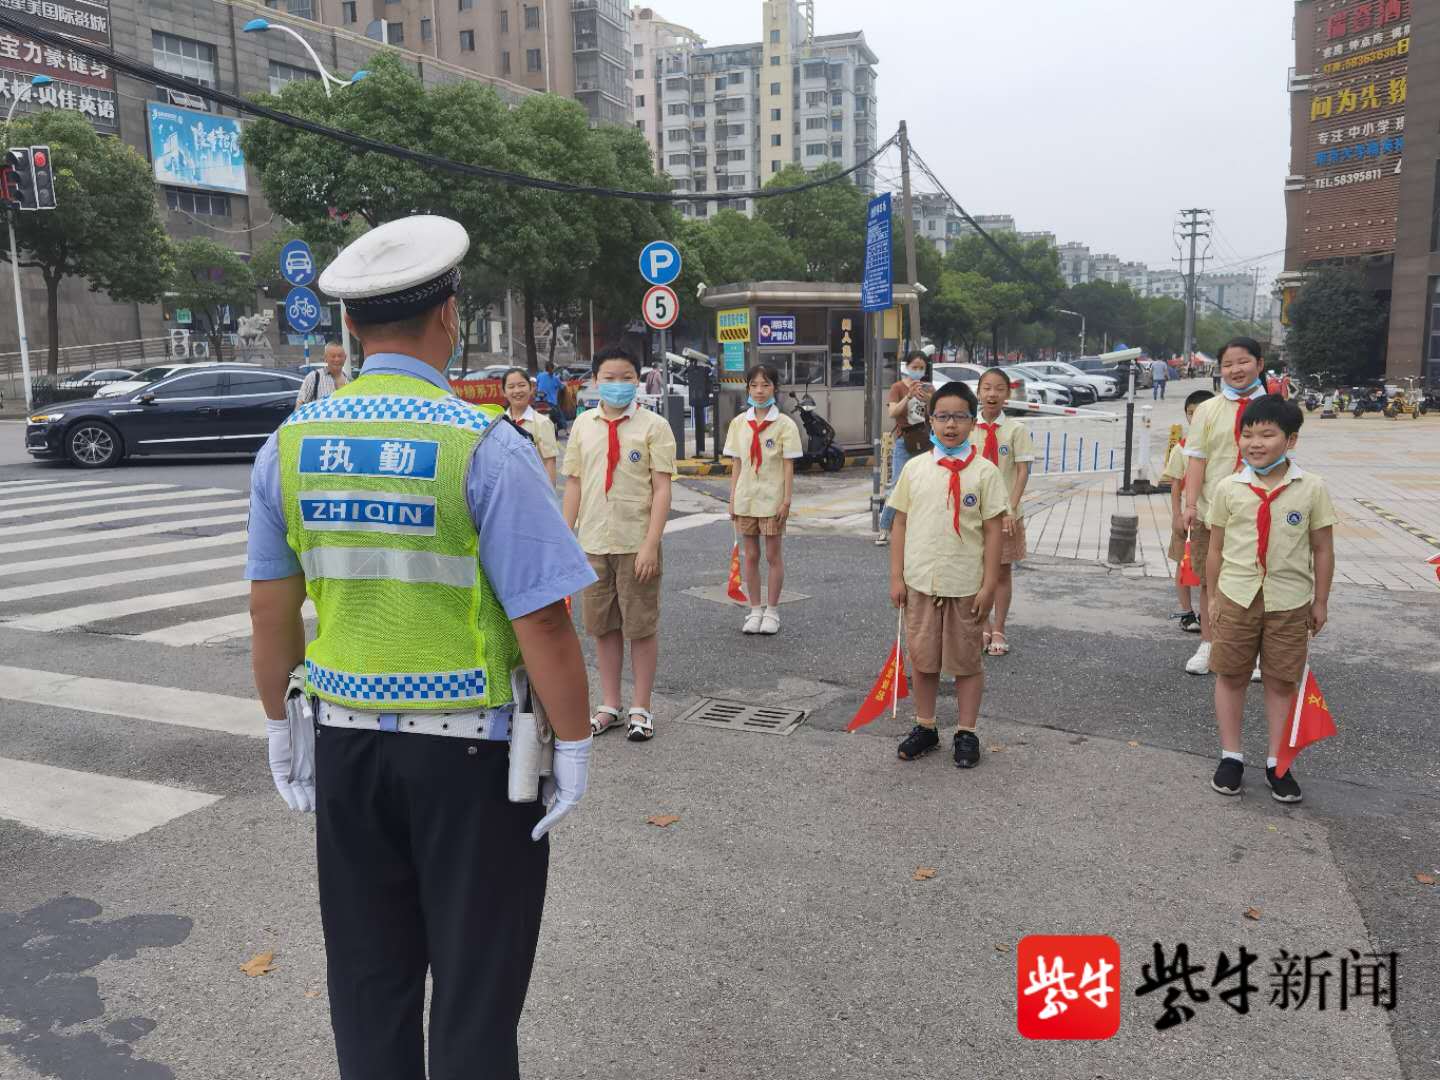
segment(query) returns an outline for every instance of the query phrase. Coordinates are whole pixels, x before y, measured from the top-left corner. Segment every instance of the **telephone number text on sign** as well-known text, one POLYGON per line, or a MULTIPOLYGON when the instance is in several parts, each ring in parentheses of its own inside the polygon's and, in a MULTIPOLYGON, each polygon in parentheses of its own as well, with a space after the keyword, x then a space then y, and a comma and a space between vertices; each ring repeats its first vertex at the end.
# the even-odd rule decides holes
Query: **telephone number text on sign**
POLYGON ((1331 188, 1351 185, 1380 179, 1393 170, 1383 169, 1370 169, 1361 171, 1343 174, 1331 177, 1316 178, 1313 183, 1313 190, 1323 190, 1331 188))

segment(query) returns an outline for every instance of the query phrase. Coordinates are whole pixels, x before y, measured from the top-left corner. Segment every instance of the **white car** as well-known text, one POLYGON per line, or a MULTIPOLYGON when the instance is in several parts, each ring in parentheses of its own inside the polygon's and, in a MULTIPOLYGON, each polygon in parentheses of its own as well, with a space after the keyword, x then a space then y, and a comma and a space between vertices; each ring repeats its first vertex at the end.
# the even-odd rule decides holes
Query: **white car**
POLYGON ((67 375, 59 385, 63 389, 84 389, 93 387, 98 388, 108 384, 136 378, 136 373, 132 370, 115 368, 117 369, 99 369, 79 374, 67 375))
POLYGON ((131 394, 149 384, 185 369, 216 366, 217 362, 201 362, 182 364, 164 364, 145 369, 131 378, 124 381, 107 383, 98 390, 95 396, 101 398, 131 394))
POLYGON ((1046 361, 1027 364, 1029 368, 1036 371, 1043 376, 1047 375, 1071 381, 1078 381, 1089 385, 1094 389, 1097 400, 1111 399, 1120 397, 1122 393, 1117 380, 1113 377, 1088 373, 1068 363, 1061 361, 1046 361))
MULTIPOLYGON (((1010 379, 1012 400, 1022 400, 1038 404, 1068 405, 1071 399, 1068 391, 1062 386, 1037 379, 1025 372, 1014 368, 1004 368, 1010 379)), ((938 388, 950 381, 961 381, 967 384, 973 392, 978 392, 978 382, 980 375, 988 368, 966 363, 945 362, 932 366, 933 384, 938 388)))

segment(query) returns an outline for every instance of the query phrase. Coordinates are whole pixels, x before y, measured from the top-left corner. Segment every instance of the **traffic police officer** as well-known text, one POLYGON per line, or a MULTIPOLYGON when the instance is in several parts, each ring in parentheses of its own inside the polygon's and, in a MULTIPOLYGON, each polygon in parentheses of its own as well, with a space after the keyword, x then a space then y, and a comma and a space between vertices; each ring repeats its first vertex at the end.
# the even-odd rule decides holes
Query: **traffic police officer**
POLYGON ((564 600, 596 580, 559 510, 529 439, 511 424, 453 397, 444 374, 460 337, 455 291, 469 239, 460 224, 437 216, 417 216, 381 225, 344 249, 319 279, 323 291, 346 302, 347 320, 367 354, 359 378, 327 399, 301 407, 263 447, 253 473, 247 575, 251 582, 254 676, 268 719, 270 763, 278 788, 292 808, 316 810, 318 879, 332 1020, 342 1080, 425 1080, 422 1022, 427 968, 433 977, 429 1038, 429 1080, 518 1077, 517 1028, 535 955, 546 884, 549 830, 586 791, 590 750, 586 671, 564 600), (512 672, 522 661, 556 731, 554 771, 545 805, 507 800, 507 736, 514 703, 512 672), (315 724, 294 725, 285 719, 290 673, 303 661, 315 724), (307 646, 301 609, 308 593, 318 615, 316 637, 307 646), (309 758, 313 738, 314 781, 295 766, 309 758))

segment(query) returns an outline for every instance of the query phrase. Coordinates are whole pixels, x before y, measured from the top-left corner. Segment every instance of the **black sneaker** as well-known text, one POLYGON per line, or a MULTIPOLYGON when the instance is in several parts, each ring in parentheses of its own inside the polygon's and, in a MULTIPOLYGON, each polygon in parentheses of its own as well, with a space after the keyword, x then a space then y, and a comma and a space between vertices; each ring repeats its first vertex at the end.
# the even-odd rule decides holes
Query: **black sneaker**
POLYGON ((1244 769, 1243 762, 1232 758, 1222 758, 1210 784, 1214 790, 1224 795, 1231 796, 1239 795, 1241 789, 1244 769))
POLYGON ((1271 789, 1272 797, 1277 801, 1284 803, 1298 803, 1303 799, 1300 787, 1294 776, 1293 770, 1287 770, 1284 776, 1277 776, 1275 768, 1267 766, 1266 777, 1271 789))
POLYGON ((957 768, 967 769, 976 767, 980 761, 980 747, 978 738, 974 732, 966 731, 958 731, 955 737, 954 744, 954 760, 957 768))
POLYGON ((1182 613, 1179 619, 1180 629, 1185 632, 1194 633, 1201 633, 1201 623, 1197 615, 1193 611, 1182 613))
POLYGON ((936 749, 940 743, 939 737, 935 728, 917 724, 901 742, 896 753, 901 760, 914 760, 936 749))

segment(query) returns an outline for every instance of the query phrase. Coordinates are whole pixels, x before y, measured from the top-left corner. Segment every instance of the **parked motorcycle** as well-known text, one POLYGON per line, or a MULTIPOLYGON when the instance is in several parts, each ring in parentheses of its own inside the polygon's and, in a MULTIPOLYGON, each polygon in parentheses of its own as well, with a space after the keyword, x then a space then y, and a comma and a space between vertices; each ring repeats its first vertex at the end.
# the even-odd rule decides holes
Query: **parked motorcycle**
POLYGON ((1350 405, 1350 411, 1355 418, 1360 418, 1367 412, 1378 412, 1383 414, 1386 408, 1387 400, 1386 394, 1383 388, 1373 389, 1363 389, 1358 387, 1353 389, 1350 405))
POLYGON ((795 407, 806 435, 806 451, 796 462, 797 468, 806 468, 817 463, 826 472, 836 472, 844 466, 844 454, 835 444, 835 429, 825 418, 819 415, 816 402, 809 392, 809 380, 805 385, 803 396, 798 396, 792 391, 789 396, 797 403, 795 407))

